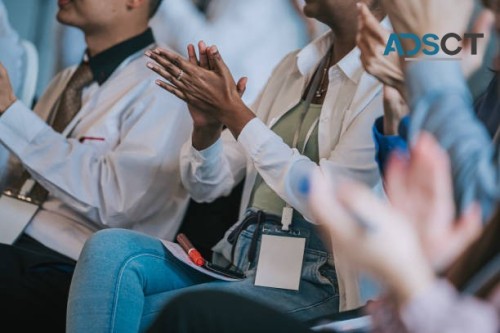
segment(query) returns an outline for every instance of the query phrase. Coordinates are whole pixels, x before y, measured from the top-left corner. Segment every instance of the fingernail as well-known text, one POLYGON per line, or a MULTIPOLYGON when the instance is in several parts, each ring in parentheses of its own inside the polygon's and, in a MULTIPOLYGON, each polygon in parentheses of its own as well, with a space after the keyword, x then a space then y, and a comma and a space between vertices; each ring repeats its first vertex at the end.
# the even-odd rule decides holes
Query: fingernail
POLYGON ((160 80, 156 80, 155 82, 157 85, 161 85, 161 81, 160 80))
POLYGON ((148 68, 153 69, 154 67, 152 63, 148 62, 147 65, 148 68))
POLYGON ((153 52, 157 54, 161 54, 160 50, 159 49, 155 49, 153 52))
POLYGON ((148 50, 148 51, 145 52, 145 55, 149 57, 153 54, 148 50))

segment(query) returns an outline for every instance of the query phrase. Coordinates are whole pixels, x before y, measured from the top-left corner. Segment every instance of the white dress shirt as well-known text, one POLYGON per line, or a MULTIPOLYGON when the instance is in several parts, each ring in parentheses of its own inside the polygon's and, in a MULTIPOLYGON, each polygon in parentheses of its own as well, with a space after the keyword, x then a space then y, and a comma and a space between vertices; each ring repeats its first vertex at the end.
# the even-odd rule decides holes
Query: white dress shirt
POLYGON ((157 13, 150 24, 155 34, 156 39, 172 47, 182 54, 186 54, 186 48, 189 43, 197 45, 198 41, 203 40, 209 45, 217 45, 225 62, 231 70, 236 81, 245 75, 249 78, 244 98, 245 102, 252 103, 256 98, 269 78, 273 69, 285 55, 292 51, 303 47, 309 42, 305 23, 291 4, 291 0, 211 0, 206 16, 197 9, 192 0, 164 0, 157 13))
POLYGON ((84 243, 93 232, 108 227, 128 228, 162 238, 172 240, 181 222, 188 200, 188 196, 180 181, 179 168, 179 155, 182 144, 189 138, 192 128, 192 122, 185 104, 155 85, 156 75, 146 67, 147 60, 143 55, 145 49, 128 57, 101 86, 94 82, 83 91, 81 110, 62 134, 56 132, 41 119, 46 119, 76 67, 62 71, 52 82, 33 112, 18 101, 0 117, 0 142, 18 157, 38 182, 50 191, 50 196, 28 227, 26 233, 48 247, 77 260, 84 243))
MULTIPOLYGON (((329 70, 329 85, 320 116, 318 133, 320 160, 319 166, 287 145, 270 129, 281 117, 298 104, 307 84, 333 41, 332 33, 328 32, 303 49, 288 55, 274 71, 262 94, 252 107, 257 116, 245 126, 237 140, 227 131, 215 144, 203 151, 194 150, 190 141, 183 146, 181 157, 181 169, 182 181, 195 201, 211 201, 222 195, 227 195, 246 175, 240 213, 246 210, 257 173, 261 175, 265 182, 283 199, 313 223, 306 199, 298 191, 298 182, 318 167, 333 178, 343 176, 361 181, 382 194, 382 184, 374 157, 375 152, 371 132, 373 121, 383 113, 381 83, 364 71, 359 58, 360 51, 356 48, 329 70)), ((341 291, 341 310, 359 306, 358 286, 352 271, 344 263, 342 254, 334 248, 334 253, 341 291)))

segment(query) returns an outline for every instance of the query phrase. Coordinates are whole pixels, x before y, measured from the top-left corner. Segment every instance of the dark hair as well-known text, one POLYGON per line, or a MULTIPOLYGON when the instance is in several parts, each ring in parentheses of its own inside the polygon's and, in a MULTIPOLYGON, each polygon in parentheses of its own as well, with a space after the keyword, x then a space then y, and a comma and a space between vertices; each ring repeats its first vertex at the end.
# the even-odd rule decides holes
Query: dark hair
POLYGON ((448 270, 446 275, 459 291, 470 292, 478 297, 487 298, 500 282, 500 270, 498 265, 500 250, 500 207, 498 207, 495 214, 483 231, 481 235, 448 270))
POLYGON ((162 0, 148 0, 150 1, 149 6, 149 17, 152 18, 156 13, 162 2, 162 0))
POLYGON ((498 8, 498 1, 496 0, 482 0, 482 2, 483 6, 493 11, 496 11, 498 8))

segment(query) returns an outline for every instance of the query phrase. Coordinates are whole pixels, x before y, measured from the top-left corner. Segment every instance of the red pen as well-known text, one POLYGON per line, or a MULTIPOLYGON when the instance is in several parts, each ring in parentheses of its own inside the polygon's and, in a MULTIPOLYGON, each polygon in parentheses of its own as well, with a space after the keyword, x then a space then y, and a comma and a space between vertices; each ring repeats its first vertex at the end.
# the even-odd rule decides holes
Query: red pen
POLYGON ((204 266, 205 262, 205 260, 199 251, 194 247, 186 236, 182 233, 178 235, 177 235, 176 239, 188 255, 191 260, 198 266, 204 266))
POLYGON ((105 138, 99 137, 94 137, 86 136, 82 136, 84 137, 80 137, 79 142, 82 143, 85 141, 105 141, 105 138))

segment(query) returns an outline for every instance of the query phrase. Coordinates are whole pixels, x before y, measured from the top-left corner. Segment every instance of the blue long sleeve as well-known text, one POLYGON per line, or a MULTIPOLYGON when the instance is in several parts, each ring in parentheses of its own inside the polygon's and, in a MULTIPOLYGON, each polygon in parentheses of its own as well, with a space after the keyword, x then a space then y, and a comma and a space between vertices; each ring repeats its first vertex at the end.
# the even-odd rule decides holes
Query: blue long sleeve
POLYGON ((399 135, 387 136, 389 135, 384 135, 383 124, 383 116, 376 119, 372 129, 375 146, 375 158, 382 176, 384 175, 387 164, 392 153, 396 151, 402 154, 407 154, 408 152, 407 138, 406 134, 408 130, 409 122, 409 117, 404 117, 400 123, 398 131, 399 131, 399 135))
POLYGON ((477 201, 482 205, 484 219, 490 217, 500 196, 500 190, 499 173, 500 163, 497 152, 498 148, 492 141, 484 125, 479 121, 474 112, 472 98, 458 63, 452 62, 422 61, 410 64, 407 68, 407 82, 411 108, 410 139, 414 139, 420 131, 426 131, 432 134, 449 154, 451 160, 455 199, 458 204, 459 211, 466 209, 472 202, 477 201))

